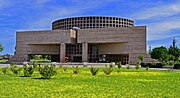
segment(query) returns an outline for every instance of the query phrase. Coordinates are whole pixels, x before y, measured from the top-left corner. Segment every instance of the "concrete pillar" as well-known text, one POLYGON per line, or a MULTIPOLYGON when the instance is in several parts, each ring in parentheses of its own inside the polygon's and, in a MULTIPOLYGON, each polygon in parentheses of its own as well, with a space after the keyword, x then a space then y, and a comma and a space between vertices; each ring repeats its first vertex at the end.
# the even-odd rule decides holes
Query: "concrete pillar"
POLYGON ((82 42, 82 62, 88 62, 88 43, 84 42, 83 44, 82 42))
POLYGON ((66 51, 66 44, 64 43, 60 43, 60 62, 64 62, 65 61, 66 51))

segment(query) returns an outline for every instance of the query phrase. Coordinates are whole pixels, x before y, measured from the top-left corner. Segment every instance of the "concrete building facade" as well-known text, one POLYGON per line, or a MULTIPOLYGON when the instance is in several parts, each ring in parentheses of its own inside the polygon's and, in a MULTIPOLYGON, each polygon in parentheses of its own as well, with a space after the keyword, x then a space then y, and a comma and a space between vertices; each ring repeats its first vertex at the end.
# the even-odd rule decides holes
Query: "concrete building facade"
POLYGON ((121 62, 124 64, 134 64, 138 59, 138 55, 141 54, 145 57, 144 61, 148 62, 153 61, 146 52, 146 26, 134 26, 134 21, 129 19, 114 17, 88 16, 90 17, 77 17, 61 19, 53 22, 52 25, 52 30, 36 31, 25 31, 16 33, 16 55, 9 61, 18 62, 22 62, 31 60, 31 55, 50 55, 53 62, 65 62, 65 58, 68 58, 68 62, 121 62))

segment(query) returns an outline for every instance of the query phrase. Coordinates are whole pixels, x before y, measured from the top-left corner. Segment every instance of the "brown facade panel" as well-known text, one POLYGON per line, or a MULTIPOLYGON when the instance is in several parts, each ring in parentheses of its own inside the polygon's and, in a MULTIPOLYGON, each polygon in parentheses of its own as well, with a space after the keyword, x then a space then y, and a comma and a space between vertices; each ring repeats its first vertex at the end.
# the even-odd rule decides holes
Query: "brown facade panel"
POLYGON ((52 54, 50 55, 55 54, 59 55, 60 53, 59 49, 60 51, 60 45, 58 44, 36 44, 34 45, 28 45, 28 54, 38 54, 42 55, 43 54, 52 54))

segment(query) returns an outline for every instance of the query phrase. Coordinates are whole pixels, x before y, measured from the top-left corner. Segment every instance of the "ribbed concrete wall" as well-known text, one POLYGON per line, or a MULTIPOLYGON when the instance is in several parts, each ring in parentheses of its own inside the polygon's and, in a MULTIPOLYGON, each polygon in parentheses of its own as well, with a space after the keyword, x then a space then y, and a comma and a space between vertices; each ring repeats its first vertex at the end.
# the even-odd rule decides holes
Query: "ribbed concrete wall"
POLYGON ((66 30, 72 29, 73 27, 77 27, 81 29, 86 29, 99 28, 116 27, 133 27, 134 25, 134 21, 129 19, 124 18, 114 17, 98 16, 88 16, 86 17, 76 17, 61 19, 53 22, 52 25, 52 29, 55 30, 55 29, 66 30))

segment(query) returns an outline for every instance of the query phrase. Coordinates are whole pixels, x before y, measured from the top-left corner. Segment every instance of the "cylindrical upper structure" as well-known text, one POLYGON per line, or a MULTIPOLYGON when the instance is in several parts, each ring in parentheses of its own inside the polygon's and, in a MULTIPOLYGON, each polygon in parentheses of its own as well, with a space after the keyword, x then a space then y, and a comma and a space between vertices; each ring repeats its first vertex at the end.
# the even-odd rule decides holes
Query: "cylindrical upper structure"
POLYGON ((66 30, 72 29, 73 27, 77 27, 81 29, 97 28, 113 27, 133 27, 134 25, 134 21, 129 19, 114 17, 97 16, 89 16, 87 17, 76 17, 68 18, 57 20, 52 23, 52 29, 55 30, 55 29, 66 30))

